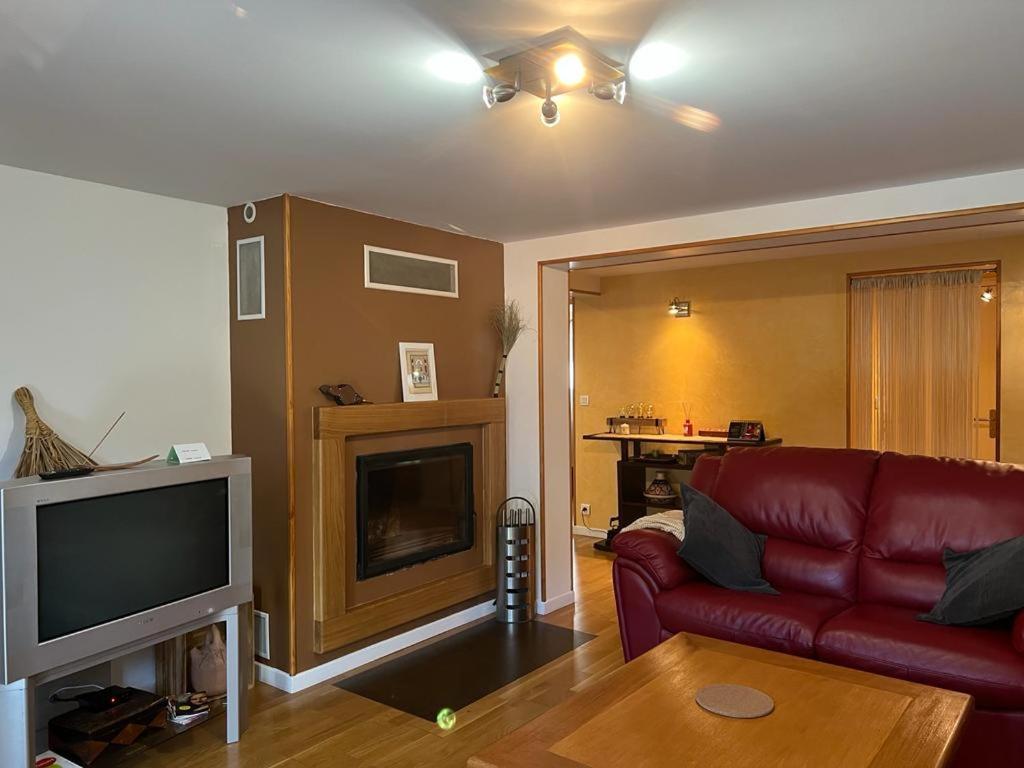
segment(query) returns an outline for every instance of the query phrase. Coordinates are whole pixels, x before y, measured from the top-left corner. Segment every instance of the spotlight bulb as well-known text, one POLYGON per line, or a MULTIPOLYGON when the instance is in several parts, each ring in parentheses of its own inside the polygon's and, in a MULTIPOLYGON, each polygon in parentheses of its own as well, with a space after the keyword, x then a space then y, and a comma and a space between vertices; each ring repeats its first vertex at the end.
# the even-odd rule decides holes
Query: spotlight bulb
POLYGON ((560 115, 557 104, 549 98, 543 102, 541 109, 541 120, 542 124, 548 127, 554 127, 560 120, 560 115))
POLYGON ((574 86, 582 82, 586 74, 585 66, 578 55, 574 53, 567 53, 556 60, 554 67, 556 77, 563 84, 567 86, 574 86))
POLYGON ((626 95, 626 81, 623 80, 618 83, 612 83, 608 82, 593 84, 590 90, 593 95, 602 100, 613 100, 620 104, 624 103, 626 95))
POLYGON ((483 91, 483 102, 488 109, 492 108, 496 103, 504 103, 510 101, 518 92, 516 85, 509 83, 498 83, 492 86, 484 86, 483 91))
POLYGON ((614 86, 614 99, 619 105, 623 104, 626 98, 627 88, 626 81, 623 80, 614 86))

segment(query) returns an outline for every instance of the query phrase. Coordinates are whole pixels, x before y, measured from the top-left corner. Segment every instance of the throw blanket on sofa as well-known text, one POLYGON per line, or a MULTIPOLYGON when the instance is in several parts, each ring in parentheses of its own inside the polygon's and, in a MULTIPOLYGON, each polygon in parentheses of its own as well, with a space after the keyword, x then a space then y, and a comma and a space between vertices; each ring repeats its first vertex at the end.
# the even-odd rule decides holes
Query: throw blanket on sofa
POLYGON ((674 536, 681 541, 684 539, 685 531, 683 517, 683 510, 676 509, 645 516, 640 518, 624 528, 620 533, 628 531, 643 529, 653 529, 666 532, 674 536))

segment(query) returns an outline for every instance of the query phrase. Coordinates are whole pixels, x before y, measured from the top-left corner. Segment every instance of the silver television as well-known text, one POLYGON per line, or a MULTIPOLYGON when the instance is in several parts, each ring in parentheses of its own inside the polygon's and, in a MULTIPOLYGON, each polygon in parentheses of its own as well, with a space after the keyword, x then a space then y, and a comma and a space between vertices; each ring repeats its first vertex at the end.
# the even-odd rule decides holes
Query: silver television
POLYGON ((7 685, 161 633, 252 600, 251 490, 250 459, 238 456, 222 456, 210 461, 180 465, 157 461, 141 467, 46 482, 36 477, 0 483, 0 559, 3 583, 0 592, 0 677, 7 685))

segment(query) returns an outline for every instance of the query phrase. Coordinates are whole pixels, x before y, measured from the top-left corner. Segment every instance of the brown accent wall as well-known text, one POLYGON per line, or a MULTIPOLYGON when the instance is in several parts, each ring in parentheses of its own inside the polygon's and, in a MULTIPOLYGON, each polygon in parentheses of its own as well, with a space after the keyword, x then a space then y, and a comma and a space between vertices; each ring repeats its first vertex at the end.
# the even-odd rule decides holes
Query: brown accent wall
POLYGON ((290 642, 288 622, 290 594, 287 576, 289 564, 287 443, 286 428, 286 396, 284 218, 283 197, 257 203, 257 217, 253 224, 244 223, 241 206, 228 210, 232 427, 232 451, 253 457, 253 561, 256 608, 270 613, 272 663, 284 669, 287 665, 290 642), (237 321, 237 305, 235 244, 237 240, 264 235, 266 320, 237 321))
POLYGON ((267 556, 267 563, 257 566, 258 607, 271 613, 273 665, 294 675, 340 654, 319 656, 313 652, 313 459, 312 408, 328 403, 318 391, 320 384, 348 382, 374 403, 401 401, 398 341, 434 342, 440 400, 488 397, 499 351, 488 313, 503 300, 503 248, 501 244, 289 196, 287 207, 280 198, 258 204, 257 220, 252 226, 242 223, 240 206, 228 212, 232 270, 235 239, 263 233, 267 238, 268 319, 261 321, 232 322, 233 449, 255 456, 254 481, 269 494, 254 499, 255 539, 275 539, 255 554, 267 556), (460 295, 457 299, 364 288, 363 253, 364 244, 458 260, 460 295), (295 648, 288 643, 289 605, 288 599, 289 565, 286 379, 290 372, 293 392, 295 533, 295 648), (284 296, 284 208, 290 209, 292 346, 290 362, 285 347, 284 296), (264 379, 257 385, 238 380, 252 376, 264 379), (281 298, 272 308, 270 295, 281 298))

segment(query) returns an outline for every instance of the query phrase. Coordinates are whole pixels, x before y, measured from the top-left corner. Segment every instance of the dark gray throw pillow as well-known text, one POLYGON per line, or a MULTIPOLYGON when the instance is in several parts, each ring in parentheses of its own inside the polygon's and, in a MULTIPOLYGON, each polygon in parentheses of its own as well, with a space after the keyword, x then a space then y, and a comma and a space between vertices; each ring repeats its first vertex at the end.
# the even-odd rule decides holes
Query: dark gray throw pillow
POLYGON ((1020 536, 974 551, 958 553, 948 548, 943 551, 943 562, 946 569, 946 591, 930 612, 917 617, 923 621, 951 625, 977 625, 995 622, 1009 617, 1024 609, 1024 536, 1020 536))
POLYGON ((684 511, 684 537, 678 555, 700 574, 716 585, 730 589, 775 594, 780 594, 762 576, 761 563, 766 537, 751 532, 713 500, 683 483, 680 488, 684 511))

